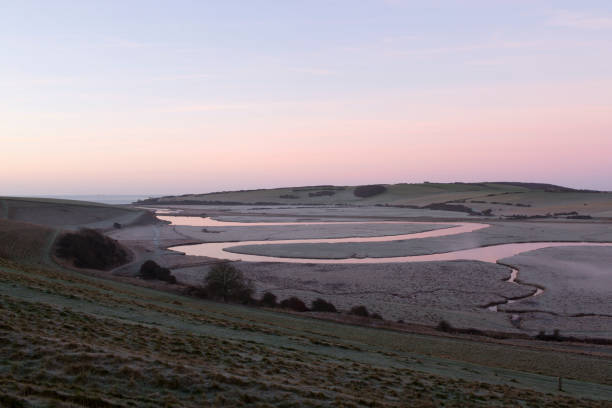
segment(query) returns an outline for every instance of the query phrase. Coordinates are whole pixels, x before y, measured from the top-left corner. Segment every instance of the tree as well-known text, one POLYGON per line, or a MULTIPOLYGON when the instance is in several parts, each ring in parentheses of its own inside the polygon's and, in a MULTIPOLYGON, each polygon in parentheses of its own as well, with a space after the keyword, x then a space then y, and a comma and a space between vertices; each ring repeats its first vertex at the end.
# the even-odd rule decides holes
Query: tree
POLYGON ((381 194, 388 190, 384 185, 366 185, 362 186, 355 187, 353 192, 356 197, 366 198, 381 194))
POLYGON ((308 308, 302 300, 294 296, 284 300, 279 304, 283 308, 289 309, 300 312, 305 312, 309 310, 308 308))
POLYGON ((73 261, 75 266, 81 268, 88 268, 102 270, 107 270, 123 264, 127 262, 129 258, 128 253, 118 242, 106 236, 95 230, 83 228, 76 232, 70 232, 62 234, 59 238, 56 244, 55 252, 58 257, 73 261))
POLYGON ((170 270, 166 268, 162 267, 155 262, 151 260, 147 260, 142 264, 139 272, 139 276, 147 280, 153 280, 153 279, 165 281, 172 284, 176 283, 176 278, 172 275, 170 270))
POLYGON ((221 298, 224 302, 230 300, 247 302, 251 300, 251 296, 253 292, 253 286, 251 281, 245 278, 241 271, 229 263, 223 263, 215 265, 211 268, 204 281, 207 294, 211 297, 221 298))
POLYGON ((364 317, 368 317, 369 315, 369 313, 366 307, 362 305, 358 306, 355 306, 350 309, 349 314, 364 317))
POLYGON ((337 311, 336 307, 330 302, 328 302, 321 298, 317 298, 316 300, 312 301, 311 308, 312 311, 325 312, 329 312, 336 313, 337 311))
POLYGON ((444 320, 440 320, 436 328, 438 329, 436 330, 447 332, 451 332, 453 331, 453 327, 452 326, 448 321, 444 320))
POLYGON ((268 307, 276 307, 277 305, 277 296, 270 292, 265 292, 260 301, 261 305, 268 307))

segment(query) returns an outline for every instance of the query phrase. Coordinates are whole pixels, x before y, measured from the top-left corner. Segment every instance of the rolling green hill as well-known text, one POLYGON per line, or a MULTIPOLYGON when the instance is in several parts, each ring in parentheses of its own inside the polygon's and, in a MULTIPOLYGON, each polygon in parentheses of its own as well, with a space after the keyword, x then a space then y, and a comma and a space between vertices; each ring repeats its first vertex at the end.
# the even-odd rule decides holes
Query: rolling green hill
POLYGON ((489 209, 493 215, 539 215, 559 213, 574 213, 604 217, 612 217, 612 193, 573 189, 554 185, 534 183, 487 182, 485 183, 434 183, 378 185, 384 187, 374 194, 364 196, 359 194, 359 186, 314 186, 235 191, 160 197, 141 201, 137 204, 156 205, 188 205, 201 204, 224 205, 348 205, 362 206, 381 205, 453 210, 452 205, 458 211, 480 213, 489 209))
POLYGON ((0 220, 31 223, 52 228, 73 229, 84 227, 100 229, 111 229, 115 223, 123 225, 132 225, 154 222, 154 217, 147 211, 126 206, 117 206, 98 203, 79 201, 55 199, 0 197, 0 220))

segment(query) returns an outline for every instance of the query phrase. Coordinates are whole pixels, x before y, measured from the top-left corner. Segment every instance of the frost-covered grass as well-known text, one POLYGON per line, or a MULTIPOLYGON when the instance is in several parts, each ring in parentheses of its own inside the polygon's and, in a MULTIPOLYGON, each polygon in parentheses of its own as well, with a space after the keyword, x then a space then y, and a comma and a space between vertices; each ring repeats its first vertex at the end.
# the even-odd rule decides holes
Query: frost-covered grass
POLYGON ((38 262, 44 257, 48 248, 49 242, 54 236, 54 229, 33 224, 11 221, 0 219, 0 257, 16 259, 31 262, 38 262))
POLYGON ((162 406, 404 406, 408 400, 412 406, 605 406, 604 402, 576 398, 610 398, 612 388, 592 382, 609 382, 609 361, 604 358, 442 337, 416 335, 331 323, 263 310, 203 301, 82 275, 75 272, 29 267, 0 259, 0 406, 89 406, 93 407, 162 406), (565 381, 566 393, 556 394, 556 374, 579 379, 565 381), (481 362, 461 362, 467 358, 481 362))

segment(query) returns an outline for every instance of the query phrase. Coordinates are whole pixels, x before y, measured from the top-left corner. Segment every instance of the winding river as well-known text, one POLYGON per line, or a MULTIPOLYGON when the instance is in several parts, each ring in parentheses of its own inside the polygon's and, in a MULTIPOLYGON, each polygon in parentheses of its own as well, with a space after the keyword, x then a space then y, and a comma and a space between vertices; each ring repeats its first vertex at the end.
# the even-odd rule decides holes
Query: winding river
POLYGON ((179 225, 209 227, 239 227, 272 226, 372 224, 440 225, 440 229, 408 234, 367 237, 327 238, 247 241, 231 242, 217 242, 175 246, 168 249, 182 252, 188 255, 204 256, 235 261, 265 262, 308 263, 342 264, 351 263, 378 263, 474 260, 495 263, 499 260, 525 252, 548 247, 571 246, 612 246, 612 243, 566 242, 539 242, 502 244, 434 254, 409 256, 332 259, 280 257, 246 254, 230 252, 231 248, 239 246, 256 245, 312 243, 382 242, 447 236, 477 231, 489 227, 489 225, 480 223, 386 221, 328 222, 246 222, 220 221, 209 218, 181 216, 158 216, 159 219, 169 222, 173 225, 179 225))
MULTIPOLYGON (((159 214, 158 218, 169 222, 173 225, 182 225, 208 227, 233 227, 314 225, 351 224, 395 224, 418 225, 439 225, 439 229, 409 234, 377 236, 373 237, 326 238, 306 239, 221 242, 175 246, 168 249, 182 252, 188 255, 204 256, 235 261, 264 262, 343 264, 362 263, 426 262, 435 261, 471 260, 495 263, 502 259, 526 252, 549 247, 576 246, 612 246, 612 243, 566 242, 538 242, 502 244, 434 254, 409 256, 333 259, 277 257, 230 252, 233 247, 251 245, 314 243, 380 242, 448 236, 476 231, 490 226, 480 223, 385 221, 329 222, 240 222, 215 220, 207 217, 163 216, 159 214)), ((513 283, 526 285, 535 289, 530 295, 519 298, 505 300, 486 307, 492 311, 498 311, 498 305, 513 303, 530 297, 539 296, 544 290, 534 285, 521 283, 517 280, 518 270, 512 268, 511 276, 505 281, 513 283)))

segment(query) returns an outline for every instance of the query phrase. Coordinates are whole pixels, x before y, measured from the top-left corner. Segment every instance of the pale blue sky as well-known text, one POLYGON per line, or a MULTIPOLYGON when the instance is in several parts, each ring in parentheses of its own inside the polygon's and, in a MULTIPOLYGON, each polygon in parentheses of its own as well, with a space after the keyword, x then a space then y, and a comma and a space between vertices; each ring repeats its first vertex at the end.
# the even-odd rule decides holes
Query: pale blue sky
POLYGON ((612 2, 608 1, 394 1, 38 1, 5 1, 0 4, 0 139, 4 156, 0 194, 185 192, 306 184, 359 184, 368 182, 471 181, 484 179, 551 182, 579 187, 612 189, 612 134, 612 2))

